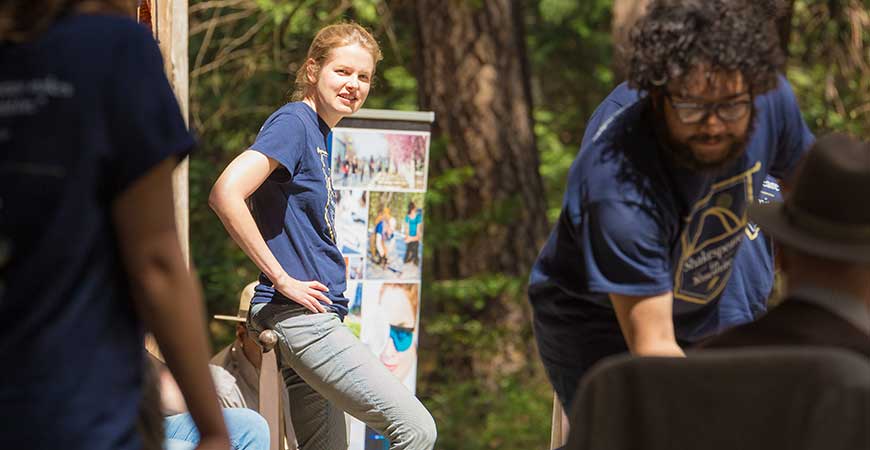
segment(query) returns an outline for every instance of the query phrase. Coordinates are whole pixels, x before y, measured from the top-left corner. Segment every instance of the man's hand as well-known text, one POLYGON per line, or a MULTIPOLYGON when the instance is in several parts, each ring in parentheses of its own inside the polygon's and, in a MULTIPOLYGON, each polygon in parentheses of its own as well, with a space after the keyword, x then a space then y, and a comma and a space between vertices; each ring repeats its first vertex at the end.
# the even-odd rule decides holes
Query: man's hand
POLYGON ((609 294, 624 337, 631 353, 638 356, 686 356, 676 341, 673 324, 672 312, 673 296, 672 292, 668 292, 659 295, 646 297, 628 296, 616 294, 609 294))

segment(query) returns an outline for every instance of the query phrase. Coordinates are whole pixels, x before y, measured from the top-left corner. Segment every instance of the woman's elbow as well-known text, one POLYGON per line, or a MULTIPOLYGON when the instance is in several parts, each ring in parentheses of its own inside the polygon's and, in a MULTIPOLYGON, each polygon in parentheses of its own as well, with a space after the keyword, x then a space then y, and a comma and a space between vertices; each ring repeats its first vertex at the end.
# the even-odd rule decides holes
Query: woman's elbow
POLYGON ((208 205, 215 213, 220 214, 228 201, 229 193, 225 185, 218 180, 212 188, 209 194, 208 201, 208 205))

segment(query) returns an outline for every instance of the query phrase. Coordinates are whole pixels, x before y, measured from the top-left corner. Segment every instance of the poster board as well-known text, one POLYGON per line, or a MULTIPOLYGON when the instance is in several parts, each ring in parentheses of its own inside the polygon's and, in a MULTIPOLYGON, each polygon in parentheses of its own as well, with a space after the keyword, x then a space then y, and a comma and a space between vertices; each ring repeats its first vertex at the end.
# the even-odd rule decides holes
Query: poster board
MULTIPOLYGON (((329 142, 331 173, 336 199, 336 226, 337 244, 347 263, 347 289, 344 295, 351 301, 345 323, 373 353, 411 392, 415 391, 421 286, 424 226, 426 212, 423 206, 427 185, 428 159, 434 113, 363 109, 341 121, 332 131, 329 142)), ((354 418, 347 415, 349 450, 386 450, 389 446, 387 439, 354 418)))

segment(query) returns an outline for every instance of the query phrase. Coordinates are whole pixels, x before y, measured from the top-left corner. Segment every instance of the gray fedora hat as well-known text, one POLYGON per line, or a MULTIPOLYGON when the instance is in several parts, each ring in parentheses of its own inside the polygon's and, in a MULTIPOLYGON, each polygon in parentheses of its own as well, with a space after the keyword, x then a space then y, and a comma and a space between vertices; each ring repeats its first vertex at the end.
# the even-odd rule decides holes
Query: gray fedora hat
POLYGON ((860 263, 870 263, 870 145, 841 134, 831 134, 821 138, 814 144, 798 177, 793 190, 782 203, 752 204, 749 209, 749 217, 779 243, 807 254, 837 261, 860 263))

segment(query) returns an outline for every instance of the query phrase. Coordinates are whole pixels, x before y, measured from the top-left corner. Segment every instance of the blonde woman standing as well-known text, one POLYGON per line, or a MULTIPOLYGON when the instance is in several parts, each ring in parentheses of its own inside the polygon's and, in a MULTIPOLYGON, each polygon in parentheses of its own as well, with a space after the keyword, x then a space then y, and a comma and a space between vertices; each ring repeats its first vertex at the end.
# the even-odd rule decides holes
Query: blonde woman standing
POLYGON ((297 75, 293 102, 286 104, 268 118, 252 146, 233 160, 215 183, 209 202, 234 240, 262 271, 253 299, 248 324, 257 332, 269 327, 280 334, 279 357, 293 412, 293 423, 302 450, 333 450, 347 448, 344 411, 389 437, 392 449, 432 449, 436 438, 435 422, 424 406, 397 380, 341 322, 347 313, 348 299, 342 295, 346 288, 344 259, 336 245, 334 196, 327 150, 326 135, 342 118, 357 111, 366 100, 381 53, 377 43, 367 30, 354 23, 327 26, 318 32, 297 75))

